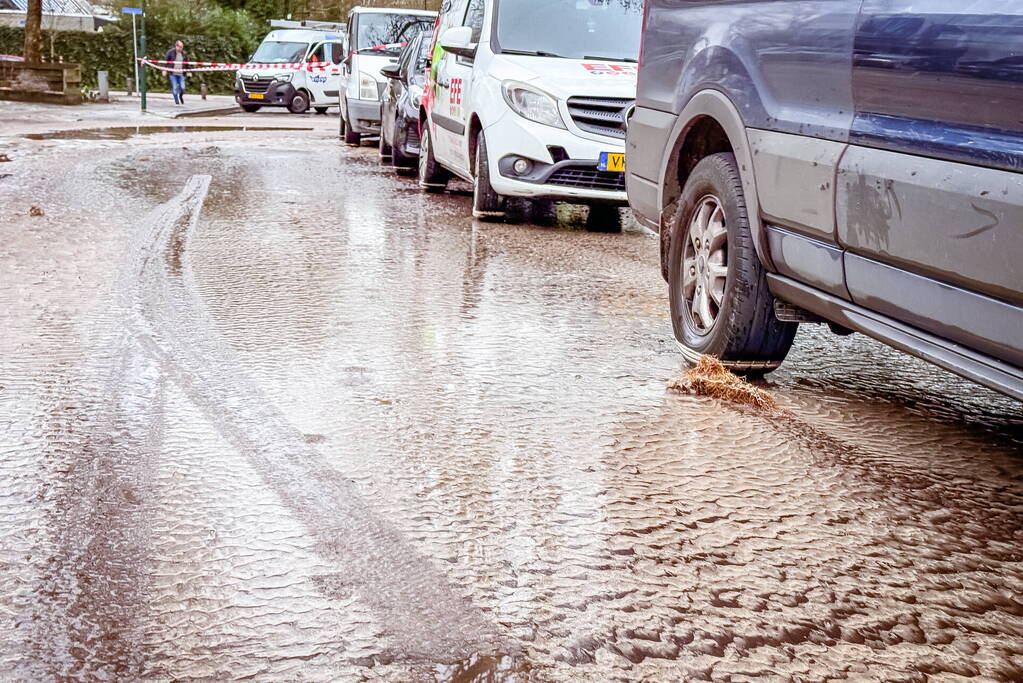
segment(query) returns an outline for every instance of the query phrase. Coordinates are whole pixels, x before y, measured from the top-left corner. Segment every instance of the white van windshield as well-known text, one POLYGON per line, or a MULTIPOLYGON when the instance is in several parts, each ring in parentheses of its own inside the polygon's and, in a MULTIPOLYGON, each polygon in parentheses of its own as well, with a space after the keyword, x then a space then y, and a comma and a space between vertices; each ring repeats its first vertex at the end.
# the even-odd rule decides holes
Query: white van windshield
POLYGON ((297 42, 266 41, 261 44, 252 58, 251 62, 266 64, 296 63, 302 62, 309 47, 309 43, 297 42))
POLYGON ((360 52, 372 49, 374 54, 397 56, 401 51, 400 43, 408 43, 421 31, 433 28, 436 19, 428 16, 382 13, 360 13, 357 20, 357 34, 355 51, 360 52), (395 47, 384 49, 384 45, 395 45, 395 47))
POLYGON ((562 57, 573 59, 599 59, 613 61, 636 61, 639 53, 642 26, 643 0, 499 0, 496 24, 496 37, 501 53, 562 57))

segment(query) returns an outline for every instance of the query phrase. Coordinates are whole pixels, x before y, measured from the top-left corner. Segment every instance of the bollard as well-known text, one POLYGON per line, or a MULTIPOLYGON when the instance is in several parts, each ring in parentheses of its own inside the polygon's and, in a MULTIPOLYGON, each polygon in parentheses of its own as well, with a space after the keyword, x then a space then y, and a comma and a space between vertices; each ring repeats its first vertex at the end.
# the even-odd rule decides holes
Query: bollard
POLYGON ((208 92, 206 82, 201 82, 200 89, 201 99, 205 101, 207 98, 207 94, 208 92))
POLYGON ((97 72, 98 77, 99 97, 99 101, 104 102, 109 102, 110 100, 109 94, 108 71, 101 70, 97 72))
POLYGON ((126 97, 133 97, 133 88, 134 84, 132 76, 126 76, 126 97))

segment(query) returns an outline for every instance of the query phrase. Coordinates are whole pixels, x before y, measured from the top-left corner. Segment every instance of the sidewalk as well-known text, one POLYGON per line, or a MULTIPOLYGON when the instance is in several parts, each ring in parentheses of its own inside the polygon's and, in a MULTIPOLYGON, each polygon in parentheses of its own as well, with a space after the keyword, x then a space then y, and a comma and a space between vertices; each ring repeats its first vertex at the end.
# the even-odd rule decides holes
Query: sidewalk
MULTIPOLYGON (((242 111, 232 95, 208 95, 206 100, 202 100, 199 94, 186 93, 183 105, 175 105, 171 93, 147 93, 147 114, 167 118, 177 118, 191 116, 218 115, 235 113, 242 111)), ((140 107, 140 98, 138 94, 128 97, 125 92, 111 93, 111 98, 121 105, 129 103, 137 109, 140 107)))
POLYGON ((111 92, 111 103, 88 102, 74 106, 6 101, 0 101, 0 135, 31 133, 80 126, 85 120, 99 126, 110 125, 114 123, 130 123, 134 124, 186 117, 230 115, 243 112, 230 95, 210 95, 203 101, 198 94, 186 94, 184 106, 175 105, 170 93, 148 93, 147 98, 147 112, 140 112, 140 99, 137 94, 129 97, 125 92, 111 92))

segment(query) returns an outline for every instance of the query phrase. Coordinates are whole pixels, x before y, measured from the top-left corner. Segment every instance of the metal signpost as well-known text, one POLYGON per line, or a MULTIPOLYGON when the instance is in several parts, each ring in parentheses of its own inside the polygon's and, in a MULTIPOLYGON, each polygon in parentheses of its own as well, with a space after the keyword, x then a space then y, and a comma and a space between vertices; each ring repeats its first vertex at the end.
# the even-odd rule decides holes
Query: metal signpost
MULTIPOLYGON (((142 68, 140 74, 140 110, 145 113, 147 106, 147 69, 142 68)), ((140 16, 141 29, 140 32, 140 51, 144 59, 147 55, 146 48, 145 21, 144 6, 140 16)))
POLYGON ((132 24, 134 67, 135 85, 136 91, 140 91, 138 60, 138 48, 136 28, 136 16, 142 13, 141 8, 127 7, 123 7, 121 11, 126 14, 130 14, 132 19, 132 24))

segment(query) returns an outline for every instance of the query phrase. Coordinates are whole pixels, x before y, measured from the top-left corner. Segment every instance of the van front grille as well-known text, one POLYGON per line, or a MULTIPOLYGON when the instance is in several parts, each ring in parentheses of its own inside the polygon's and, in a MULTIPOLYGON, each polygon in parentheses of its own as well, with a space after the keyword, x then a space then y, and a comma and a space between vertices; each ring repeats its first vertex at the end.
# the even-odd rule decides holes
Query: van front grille
POLYGON ((253 76, 240 78, 245 92, 254 93, 266 93, 269 89, 274 80, 272 77, 262 77, 253 76))
POLYGON ((570 97, 567 103, 570 114, 575 125, 584 131, 600 135, 622 139, 626 138, 626 118, 629 111, 634 105, 635 100, 629 98, 570 97))

